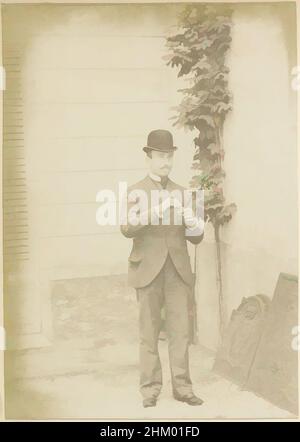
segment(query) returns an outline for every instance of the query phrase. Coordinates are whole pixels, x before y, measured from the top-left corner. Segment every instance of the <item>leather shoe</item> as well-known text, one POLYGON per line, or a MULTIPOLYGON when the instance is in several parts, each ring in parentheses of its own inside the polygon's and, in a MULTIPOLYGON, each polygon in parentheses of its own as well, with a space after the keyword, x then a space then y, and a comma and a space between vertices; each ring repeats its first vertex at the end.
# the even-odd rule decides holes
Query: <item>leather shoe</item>
POLYGON ((157 399, 153 397, 154 398, 150 397, 152 398, 147 398, 143 400, 143 407, 145 408, 152 407, 156 406, 157 399))
POLYGON ((195 406, 199 406, 203 404, 204 402, 202 399, 193 394, 192 395, 186 396, 180 396, 174 395, 175 400, 189 404, 187 405, 195 406))

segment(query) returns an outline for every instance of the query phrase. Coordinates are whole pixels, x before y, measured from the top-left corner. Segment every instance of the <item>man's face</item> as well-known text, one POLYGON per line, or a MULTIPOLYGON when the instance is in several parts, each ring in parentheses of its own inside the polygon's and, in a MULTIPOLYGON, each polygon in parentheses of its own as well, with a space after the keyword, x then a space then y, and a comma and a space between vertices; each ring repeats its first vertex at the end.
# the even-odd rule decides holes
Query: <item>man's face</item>
POLYGON ((150 172, 158 176, 163 177, 168 176, 172 168, 173 164, 173 158, 174 152, 163 152, 152 150, 151 153, 151 158, 148 158, 148 165, 149 163, 150 172))

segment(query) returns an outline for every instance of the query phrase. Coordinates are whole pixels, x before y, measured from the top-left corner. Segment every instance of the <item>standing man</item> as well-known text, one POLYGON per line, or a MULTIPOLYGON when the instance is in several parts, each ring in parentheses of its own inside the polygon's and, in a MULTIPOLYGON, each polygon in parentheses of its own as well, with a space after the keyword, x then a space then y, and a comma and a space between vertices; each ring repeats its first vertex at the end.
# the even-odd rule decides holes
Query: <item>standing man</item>
POLYGON ((177 148, 173 145, 173 135, 168 130, 155 130, 149 133, 147 146, 143 148, 147 155, 149 173, 145 178, 128 189, 126 205, 126 222, 120 226, 123 235, 134 240, 129 260, 129 284, 136 288, 139 310, 140 354, 140 389, 143 399, 143 407, 155 406, 162 387, 162 371, 158 348, 158 341, 161 325, 161 309, 164 304, 173 395, 175 399, 193 405, 200 405, 204 402, 193 393, 189 369, 189 338, 190 334, 189 305, 193 291, 194 280, 187 248, 187 240, 197 245, 203 238, 204 224, 202 219, 197 219, 190 208, 185 207, 176 199, 165 195, 183 194, 184 188, 174 183, 168 176, 172 168, 174 152, 177 148), (135 210, 142 195, 148 196, 149 205, 139 212, 135 210), (166 197, 153 206, 153 190, 166 197), (182 223, 175 222, 172 216, 176 212, 178 217, 178 209, 182 223), (168 222, 163 221, 166 206, 169 210, 168 222), (137 218, 143 212, 143 222, 137 218))

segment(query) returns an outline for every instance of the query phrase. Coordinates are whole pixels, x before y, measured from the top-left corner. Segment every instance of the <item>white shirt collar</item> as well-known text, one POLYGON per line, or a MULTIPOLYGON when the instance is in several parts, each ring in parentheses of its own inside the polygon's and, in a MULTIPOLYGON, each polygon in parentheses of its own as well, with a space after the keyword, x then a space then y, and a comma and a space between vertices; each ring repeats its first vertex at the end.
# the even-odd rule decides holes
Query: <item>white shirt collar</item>
POLYGON ((159 182, 161 182, 161 177, 150 172, 149 171, 149 175, 152 180, 159 182))

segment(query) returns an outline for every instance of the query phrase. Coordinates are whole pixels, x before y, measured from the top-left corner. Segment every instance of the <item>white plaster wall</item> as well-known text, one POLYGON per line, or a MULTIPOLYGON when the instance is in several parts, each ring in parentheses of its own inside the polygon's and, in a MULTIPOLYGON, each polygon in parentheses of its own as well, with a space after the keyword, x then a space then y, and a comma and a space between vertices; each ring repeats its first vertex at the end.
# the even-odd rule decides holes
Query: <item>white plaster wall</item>
MULTIPOLYGON (((232 309, 237 308, 242 298, 260 293, 272 296, 280 272, 296 274, 298 269, 297 258, 297 182, 296 93, 291 90, 290 62, 285 40, 282 15, 274 10, 272 6, 260 6, 259 14, 241 8, 235 12, 232 34, 232 46, 227 64, 230 68, 230 88, 233 94, 233 110, 227 119, 224 131, 224 140, 225 156, 224 167, 227 175, 224 188, 227 201, 237 203, 237 211, 232 221, 223 228, 221 233, 224 283, 224 296, 226 300, 227 318, 231 315, 232 309)), ((199 252, 198 264, 199 272, 197 288, 198 298, 198 316, 200 342, 215 350, 218 340, 218 300, 215 280, 216 268, 212 264, 215 260, 215 249, 212 232, 208 230, 205 241, 199 252)))

